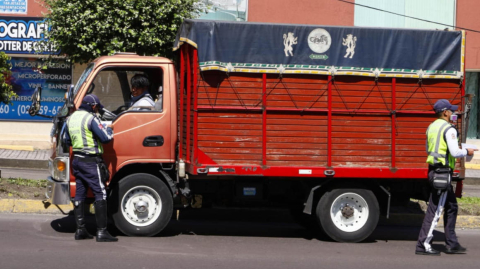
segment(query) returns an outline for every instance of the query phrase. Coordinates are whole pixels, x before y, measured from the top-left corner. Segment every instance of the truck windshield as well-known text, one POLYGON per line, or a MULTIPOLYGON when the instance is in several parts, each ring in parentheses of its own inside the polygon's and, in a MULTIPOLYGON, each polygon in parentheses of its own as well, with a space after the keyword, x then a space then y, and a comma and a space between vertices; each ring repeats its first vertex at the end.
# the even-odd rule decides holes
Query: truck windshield
MULTIPOLYGON (((94 63, 90 63, 92 64, 89 64, 80 77, 75 86, 73 91, 73 95, 76 96, 77 93, 83 83, 84 83, 86 79, 93 69, 94 65, 94 63)), ((66 105, 64 104, 57 114, 56 117, 64 117, 68 115, 68 109, 66 105)), ((54 128, 56 127, 54 124, 54 128)))
POLYGON ((76 96, 81 86, 85 81, 93 69, 94 67, 94 63, 90 63, 86 68, 80 77, 75 86, 73 91, 73 95, 76 96))

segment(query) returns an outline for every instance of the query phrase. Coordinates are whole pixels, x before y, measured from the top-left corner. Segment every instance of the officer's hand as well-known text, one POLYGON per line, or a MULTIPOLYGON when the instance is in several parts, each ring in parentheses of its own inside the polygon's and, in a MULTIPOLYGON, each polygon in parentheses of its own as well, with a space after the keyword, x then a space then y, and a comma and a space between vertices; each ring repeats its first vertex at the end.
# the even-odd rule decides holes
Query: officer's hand
POLYGON ((478 151, 478 149, 475 149, 467 148, 467 155, 469 156, 473 156, 474 155, 474 151, 478 151))

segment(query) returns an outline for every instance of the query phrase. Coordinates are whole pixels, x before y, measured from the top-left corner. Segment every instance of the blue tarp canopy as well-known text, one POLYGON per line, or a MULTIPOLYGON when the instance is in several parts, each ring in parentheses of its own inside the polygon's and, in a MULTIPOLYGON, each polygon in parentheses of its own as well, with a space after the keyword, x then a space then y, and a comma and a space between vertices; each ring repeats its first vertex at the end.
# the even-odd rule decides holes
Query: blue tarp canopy
POLYGON ((177 34, 174 51, 185 42, 197 48, 199 65, 202 71, 211 70, 220 70, 228 72, 291 73, 351 75, 390 77, 455 78, 463 77, 464 67, 465 33, 460 31, 351 27, 280 24, 270 24, 199 20, 185 20, 177 34))

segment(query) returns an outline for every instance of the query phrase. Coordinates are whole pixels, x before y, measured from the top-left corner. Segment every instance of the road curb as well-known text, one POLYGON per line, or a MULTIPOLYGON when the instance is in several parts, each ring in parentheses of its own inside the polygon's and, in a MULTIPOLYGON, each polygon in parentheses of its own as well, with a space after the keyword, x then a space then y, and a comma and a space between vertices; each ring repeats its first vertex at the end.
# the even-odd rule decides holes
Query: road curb
POLYGON ((42 169, 48 169, 48 160, 37 160, 17 159, 10 159, 0 158, 0 167, 5 168, 19 168, 42 169))
POLYGON ((16 199, 0 199, 0 213, 25 213, 48 214, 63 214, 67 213, 73 209, 73 204, 67 205, 51 205, 50 203, 40 200, 16 199))
POLYGON ((34 151, 34 147, 33 146, 25 145, 0 145, 0 149, 16 150, 29 151, 34 151))

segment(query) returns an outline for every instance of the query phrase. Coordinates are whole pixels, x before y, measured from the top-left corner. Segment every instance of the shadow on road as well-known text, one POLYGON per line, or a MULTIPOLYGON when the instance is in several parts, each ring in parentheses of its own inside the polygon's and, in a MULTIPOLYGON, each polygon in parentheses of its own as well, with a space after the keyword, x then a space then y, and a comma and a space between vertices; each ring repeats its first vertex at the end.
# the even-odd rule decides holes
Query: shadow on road
MULTIPOLYGON (((155 237, 167 237, 183 235, 225 236, 266 237, 291 238, 303 238, 307 240, 317 240, 331 242, 333 241, 320 231, 313 219, 309 221, 302 220, 302 225, 294 219, 288 210, 227 209, 191 209, 180 211, 178 221, 176 218, 176 211, 167 227, 155 237)), ((361 243, 374 243, 378 241, 387 241, 391 240, 400 241, 412 241, 412 245, 416 241, 419 233, 420 225, 414 226, 400 226, 391 224, 387 225, 383 224, 378 226, 371 236, 361 243)), ((75 220, 72 214, 52 221, 51 226, 54 230, 60 233, 69 233, 73 234, 75 231, 75 220)), ((87 229, 90 233, 94 234, 96 230, 95 215, 86 215, 86 225, 87 229)), ((444 233, 434 231, 434 241, 439 242, 444 242, 444 233)), ((113 225, 109 225, 109 231, 116 236, 123 236, 113 225)), ((443 245, 436 245, 437 249, 441 249, 443 245)))

